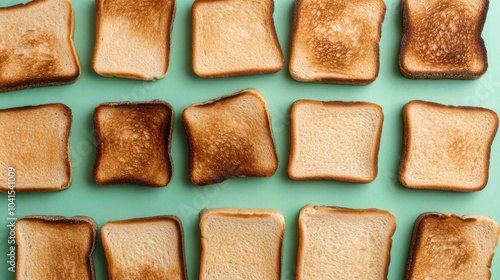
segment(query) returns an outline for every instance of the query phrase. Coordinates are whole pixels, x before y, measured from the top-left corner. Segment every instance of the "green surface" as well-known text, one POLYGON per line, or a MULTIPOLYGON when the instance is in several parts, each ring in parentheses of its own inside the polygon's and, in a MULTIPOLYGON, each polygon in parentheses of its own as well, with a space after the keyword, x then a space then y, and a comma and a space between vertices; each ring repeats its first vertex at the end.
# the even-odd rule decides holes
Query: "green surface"
MULTIPOLYGON (((72 109, 74 118, 71 137, 71 148, 74 173, 72 186, 65 191, 48 193, 21 193, 16 196, 17 217, 33 214, 74 216, 85 215, 94 218, 100 227, 107 221, 165 214, 177 215, 183 221, 189 279, 198 279, 200 247, 197 213, 204 207, 273 208, 282 212, 286 219, 286 232, 284 242, 282 279, 293 279, 298 237, 297 220, 299 210, 306 204, 340 206, 358 208, 379 208, 391 211, 397 218, 398 225, 393 241, 389 279, 402 279, 404 272, 413 223, 418 215, 427 211, 436 211, 488 215, 500 222, 500 171, 500 139, 495 140, 492 147, 489 183, 483 191, 472 193, 409 190, 398 184, 397 175, 402 143, 402 128, 401 109, 409 100, 420 99, 453 105, 478 105, 500 112, 500 41, 498 30, 500 9, 500 1, 491 1, 483 36, 488 50, 489 70, 481 79, 471 81, 430 80, 410 80, 402 77, 398 69, 398 56, 401 31, 401 16, 399 0, 386 0, 387 10, 382 30, 380 75, 373 84, 366 86, 346 86, 295 82, 288 74, 288 64, 277 74, 217 79, 202 79, 194 75, 191 68, 191 1, 179 0, 174 25, 170 69, 165 78, 155 82, 149 82, 101 77, 94 73, 91 66, 95 29, 95 3, 90 0, 74 1, 76 19, 75 40, 83 70, 82 77, 72 85, 25 90, 0 94, 0 108, 4 108, 58 102, 64 103, 72 109), (182 109, 193 103, 205 101, 249 87, 257 88, 265 97, 272 114, 272 122, 280 163, 276 174, 269 178, 232 179, 222 184, 205 187, 195 187, 190 181, 188 175, 188 148, 181 120, 182 109), (379 173, 375 181, 365 185, 328 181, 295 182, 289 179, 286 171, 289 149, 289 107, 297 99, 307 99, 322 100, 367 101, 381 105, 385 115, 379 158, 379 173), (166 188, 153 189, 130 185, 99 186, 94 183, 91 174, 95 153, 92 118, 94 108, 104 101, 137 101, 159 99, 170 101, 176 112, 172 149, 175 173, 173 179, 166 188)), ((284 54, 288 59, 293 0, 275 0, 275 25, 284 54)), ((0 279, 14 279, 14 274, 7 271, 7 199, 5 195, 0 196, 0 233, 0 279)), ((94 258, 97 279, 107 279, 106 262, 99 239, 94 258)), ((500 279, 500 256, 492 262, 492 279, 500 279)), ((1 1, 3 6, 17 4, 14 0, 1 1)))

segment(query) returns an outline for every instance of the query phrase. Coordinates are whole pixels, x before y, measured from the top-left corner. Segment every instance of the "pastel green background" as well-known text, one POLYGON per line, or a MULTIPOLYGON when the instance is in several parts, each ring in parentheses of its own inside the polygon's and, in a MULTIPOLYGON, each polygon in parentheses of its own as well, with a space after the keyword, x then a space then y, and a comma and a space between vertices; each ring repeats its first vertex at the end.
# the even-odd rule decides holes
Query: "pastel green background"
MULTIPOLYGON (((185 248, 189 279, 198 279, 200 250, 198 213, 203 207, 273 208, 282 212, 286 219, 286 232, 284 241, 282 279, 293 279, 298 238, 297 221, 299 210, 306 204, 339 206, 357 208, 378 208, 391 211, 397 218, 397 229, 393 239, 389 279, 403 279, 413 223, 420 213, 432 211, 487 215, 500 222, 500 139, 495 139, 492 147, 489 183, 483 191, 472 193, 412 190, 403 187, 397 179, 402 143, 402 107, 410 100, 419 99, 454 105, 470 105, 488 107, 500 113, 500 42, 498 27, 500 23, 500 1, 491 1, 483 35, 488 51, 489 69, 481 79, 470 81, 436 80, 410 80, 403 77, 398 70, 398 56, 401 31, 400 0, 386 0, 387 8, 380 45, 380 71, 378 79, 369 86, 347 86, 296 82, 288 74, 288 61, 282 70, 275 74, 231 78, 203 79, 196 76, 191 69, 191 1, 178 0, 173 33, 170 68, 166 77, 158 81, 149 82, 102 77, 94 73, 91 64, 95 35, 95 2, 90 0, 73 1, 76 16, 75 39, 83 71, 79 80, 72 85, 40 88, 0 94, 0 108, 4 108, 58 102, 64 103, 72 109, 74 117, 71 134, 71 149, 74 172, 72 186, 65 191, 48 193, 21 193, 16 196, 17 217, 34 214, 41 215, 85 215, 94 218, 100 227, 108 221, 166 214, 176 215, 182 220, 185 233, 185 248), (188 175, 188 149, 181 117, 183 109, 193 103, 205 101, 250 87, 258 89, 268 101, 280 164, 276 174, 269 178, 232 179, 224 183, 207 187, 196 187, 190 181, 188 175), (359 101, 373 102, 382 106, 385 116, 379 156, 379 171, 376 180, 366 185, 328 181, 297 182, 289 179, 286 171, 289 151, 289 110, 292 103, 300 99, 359 101), (172 155, 175 169, 173 179, 166 188, 148 188, 131 185, 99 186, 94 183, 91 175, 95 154, 92 117, 94 108, 102 102, 117 101, 138 101, 162 98, 172 104, 176 113, 172 147, 172 155)), ((293 0, 275 0, 274 18, 278 36, 287 61, 289 55, 293 0)), ((14 274, 7 271, 7 197, 0 194, 0 279, 15 279, 14 274)), ((106 261, 99 239, 94 258, 97 279, 107 279, 106 261)), ((500 255, 492 262, 492 279, 500 279, 500 255)), ((19 3, 14 0, 4 0, 0 5, 7 6, 19 3)))

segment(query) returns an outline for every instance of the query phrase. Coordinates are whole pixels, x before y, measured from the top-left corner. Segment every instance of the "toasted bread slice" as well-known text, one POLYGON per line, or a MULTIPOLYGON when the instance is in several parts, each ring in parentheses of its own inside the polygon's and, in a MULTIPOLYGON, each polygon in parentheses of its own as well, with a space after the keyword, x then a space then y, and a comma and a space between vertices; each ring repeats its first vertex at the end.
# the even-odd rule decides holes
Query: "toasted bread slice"
POLYGON ((103 103, 96 108, 94 114, 94 124, 96 135, 96 156, 93 173, 94 179, 99 185, 120 184, 135 184, 153 187, 163 187, 169 183, 173 174, 173 165, 170 152, 174 119, 174 109, 169 103, 158 100, 144 102, 119 102, 103 103))
POLYGON ((244 280, 259 279, 280 280, 281 276, 282 247, 285 228, 285 221, 283 216, 280 212, 270 209, 203 209, 200 214, 201 244, 202 249, 199 280, 209 280, 240 279, 244 280))
POLYGON ((206 78, 273 73, 278 71, 283 67, 284 59, 273 22, 274 0, 259 0, 255 1, 241 0, 195 0, 192 7, 193 32, 192 37, 192 56, 193 70, 198 76, 206 78))
POLYGON ((108 274, 110 280, 127 279, 160 279, 187 280, 187 275, 185 262, 183 230, 181 221, 176 216, 157 216, 151 217, 109 222, 102 227, 101 233, 101 237, 108 264, 108 274))
POLYGON ((75 82, 81 74, 81 68, 77 52, 73 41, 74 19, 73 6, 69 0, 34 0, 22 6, 22 4, 4 8, 0 8, 0 36, 2 40, 0 47, 0 92, 17 90, 36 87, 65 84, 69 84, 75 82))
POLYGON ((402 4, 403 14, 403 33, 401 44, 399 63, 402 74, 406 77, 420 79, 424 78, 433 79, 476 79, 485 73, 488 67, 487 54, 484 42, 481 36, 489 5, 489 0, 403 0, 402 4))
POLYGON ((15 192, 44 191, 58 191, 68 188, 72 181, 72 168, 69 143, 72 119, 72 110, 62 103, 50 104, 12 108, 0 110, 0 159, 0 191, 5 192, 9 191, 8 172, 9 168, 15 169, 15 192))
POLYGON ((299 243, 297 261, 297 280, 320 279, 387 279, 392 243, 392 237, 396 229, 396 218, 389 212, 377 209, 353 209, 334 207, 306 205, 300 212, 298 221, 299 225, 299 243))
POLYGON ((498 128, 498 116, 493 110, 476 107, 461 107, 447 106, 435 103, 422 101, 412 101, 407 104, 403 111, 404 140, 399 173, 400 182, 407 187, 417 189, 432 189, 465 192, 479 191, 486 186, 488 179, 491 146, 498 128))
POLYGON ((465 279, 486 280, 491 278, 490 268, 496 246, 497 246, 500 229, 495 221, 487 217, 475 215, 458 216, 454 214, 428 212, 419 216, 415 223, 405 276, 404 280, 419 279, 465 279))
POLYGON ((326 179, 362 183, 369 183, 376 178, 378 170, 378 156, 384 116, 381 107, 375 104, 366 102, 345 102, 337 101, 325 102, 309 100, 298 100, 291 107, 291 144, 288 171, 290 178, 297 180, 326 179))
POLYGON ((96 24, 96 37, 92 67, 99 74, 103 76, 115 76, 125 78, 144 80, 151 80, 163 78, 168 70, 170 57, 171 35, 175 16, 176 0, 96 0, 97 11, 96 24))
POLYGON ((345 84, 367 84, 372 82, 377 78, 379 71, 379 43, 381 36, 381 27, 384 19, 386 8, 384 0, 358 0, 354 1, 336 0, 325 1, 321 0, 295 0, 289 71, 291 75, 295 80, 307 82, 319 82, 345 84))
POLYGON ((91 280, 95 279, 92 254, 96 246, 97 225, 92 218, 79 216, 70 218, 58 216, 26 216, 16 222, 15 231, 15 235, 18 253, 18 259, 16 275, 16 280, 41 279, 70 279, 91 280))
POLYGON ((227 95, 217 99, 198 104, 194 104, 186 108, 183 113, 183 121, 188 140, 190 155, 190 177, 192 182, 197 185, 206 185, 218 183, 233 177, 270 177, 276 172, 278 165, 278 158, 271 126, 270 114, 264 99, 256 89, 247 89, 235 94, 227 95))

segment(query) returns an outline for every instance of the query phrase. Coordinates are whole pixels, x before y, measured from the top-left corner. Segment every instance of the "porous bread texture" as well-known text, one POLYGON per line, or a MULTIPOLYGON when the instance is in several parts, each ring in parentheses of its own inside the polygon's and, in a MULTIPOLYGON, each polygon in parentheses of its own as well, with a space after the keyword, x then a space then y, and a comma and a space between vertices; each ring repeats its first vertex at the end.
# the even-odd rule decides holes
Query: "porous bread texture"
POLYGON ((43 279, 70 279, 93 280, 95 279, 92 255, 96 244, 97 225, 93 219, 88 217, 77 217, 67 218, 59 216, 26 216, 16 222, 15 230, 18 258, 16 269, 16 280, 43 279))
POLYGON ((232 177, 270 177, 276 172, 278 165, 278 158, 271 126, 270 114, 268 110, 266 102, 260 93, 254 89, 247 89, 240 92, 198 104, 194 104, 186 108, 183 113, 183 121, 187 135, 190 153, 190 177, 192 182, 197 185, 207 185, 221 182, 232 177))
POLYGON ((81 71, 78 55, 73 41, 74 15, 72 4, 69 0, 34 0, 24 5, 22 4, 9 7, 0 8, 0 35, 2 39, 0 46, 0 91, 10 91, 43 86, 73 83, 80 77, 81 71))
POLYGON ((102 228, 101 233, 101 237, 108 264, 108 274, 110 280, 127 279, 162 279, 183 280, 187 279, 184 255, 183 230, 181 221, 176 216, 159 216, 153 217, 108 222, 102 228))
POLYGON ((256 279, 277 280, 281 279, 282 248, 285 226, 284 216, 280 212, 270 209, 204 209, 200 214, 201 244, 202 248, 199 280, 230 280, 234 279, 249 280, 256 279))
POLYGON ((192 58, 193 70, 198 76, 208 78, 245 75, 274 73, 280 70, 284 63, 284 57, 278 40, 273 21, 274 0, 256 0, 252 1, 244 0, 197 0, 193 3, 192 10, 193 31, 192 38, 192 58))
POLYGON ((96 40, 92 65, 95 71, 102 76, 115 76, 125 78, 144 80, 151 80, 163 78, 168 70, 170 58, 171 36, 175 16, 176 0, 96 0, 97 9, 96 40))
POLYGON ((297 262, 297 280, 318 279, 387 279, 393 235, 396 228, 396 219, 390 212, 377 209, 353 209, 334 207, 306 205, 300 212, 298 221, 299 225, 299 244, 297 262))
POLYGON ((70 135, 72 119, 71 109, 65 105, 60 103, 12 108, 0 110, 0 191, 9 192, 9 177, 15 178, 15 192, 58 191, 68 188, 72 181, 72 166, 70 153, 70 135), (15 176, 9 176, 9 168, 15 169, 15 176))
POLYGON ((404 0, 402 4, 403 10, 403 34, 401 45, 399 64, 402 74, 408 78, 453 79, 476 79, 486 72, 488 65, 486 48, 481 35, 486 18, 489 4, 489 0, 404 0))
POLYGON ((488 217, 476 215, 466 215, 461 217, 454 214, 426 212, 419 216, 415 223, 406 273, 405 280, 422 279, 464 279, 487 280, 492 278, 490 269, 495 249, 497 245, 500 229, 495 221, 488 217))
POLYGON ((361 183, 369 183, 376 178, 378 170, 378 156, 384 116, 381 107, 375 104, 366 102, 348 102, 334 101, 326 102, 310 100, 298 100, 291 107, 291 146, 288 169, 289 177, 295 180, 325 179, 361 183))
POLYGON ((119 102, 103 103, 96 108, 94 114, 94 125, 96 133, 96 156, 93 175, 96 182, 102 185, 129 183, 153 187, 162 187, 168 185, 173 175, 173 165, 170 152, 174 119, 174 109, 169 103, 157 100, 143 102, 119 102))
POLYGON ((386 8, 384 0, 357 0, 353 1, 337 0, 296 0, 291 44, 291 49, 289 70, 291 75, 295 80, 307 82, 320 82, 344 84, 367 84, 372 82, 377 78, 379 71, 379 43, 381 36, 381 27, 384 19, 386 8))
POLYGON ((461 107, 447 106, 430 102, 416 100, 408 103, 403 110, 404 140, 399 173, 400 182, 406 187, 418 189, 433 189, 464 192, 479 191, 485 187, 488 180, 491 146, 498 128, 498 116, 493 110, 477 107, 461 107))

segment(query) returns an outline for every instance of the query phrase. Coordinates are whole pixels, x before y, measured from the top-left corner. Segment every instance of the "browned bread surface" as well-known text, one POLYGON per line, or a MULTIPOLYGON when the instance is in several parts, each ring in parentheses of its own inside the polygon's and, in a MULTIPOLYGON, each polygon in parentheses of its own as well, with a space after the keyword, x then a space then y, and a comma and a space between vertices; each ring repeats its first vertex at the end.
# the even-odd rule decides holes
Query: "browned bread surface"
POLYGON ((170 181, 173 174, 173 166, 170 151, 174 117, 173 107, 167 102, 156 100, 145 102, 124 102, 104 103, 98 106, 94 113, 94 123, 96 134, 96 156, 93 175, 96 182, 103 185, 114 184, 124 184, 128 183, 156 187, 166 186, 170 181))
POLYGON ((258 91, 253 89, 247 89, 240 92, 200 104, 194 104, 186 108, 183 113, 183 121, 187 135, 190 153, 190 178, 195 185, 205 185, 217 183, 233 177, 268 177, 274 174, 278 165, 278 158, 271 126, 270 114, 264 99, 258 91))
POLYGON ((101 233, 101 237, 108 264, 108 274, 110 280, 129 279, 162 279, 183 280, 187 279, 184 250, 184 241, 182 223, 176 216, 156 216, 154 217, 138 218, 134 219, 108 222, 102 228, 101 233))
POLYGON ((92 66, 97 73, 104 76, 114 76, 133 79, 148 80, 159 79, 165 76, 168 69, 170 57, 171 35, 175 16, 176 4, 175 0, 96 0, 97 11, 96 26, 96 39, 92 66))
POLYGON ((353 1, 335 0, 295 0, 294 16, 289 70, 292 77, 298 81, 335 83, 344 84, 367 84, 372 82, 377 78, 379 70, 379 43, 381 36, 381 26, 384 19, 386 7, 383 0, 357 0, 353 1))
POLYGON ((68 188, 72 181, 72 169, 69 143, 72 119, 71 109, 65 105, 60 103, 4 109, 0 110, 0 159, 0 191, 8 192, 8 171, 10 167, 15 168, 15 192, 41 191, 56 191, 68 188))
POLYGON ((34 0, 26 4, 0 8, 0 36, 2 40, 0 47, 0 92, 18 90, 26 88, 73 83, 79 78, 81 71, 79 59, 73 40, 74 18, 73 8, 70 0, 34 0))
POLYGON ((273 20, 274 0, 197 0, 193 3, 192 10, 193 31, 192 36, 192 58, 193 70, 198 76, 206 78, 273 73, 278 71, 283 67, 284 57, 276 33, 273 20))
POLYGON ((495 221, 487 217, 475 215, 458 216, 454 214, 426 212, 419 216, 414 226, 406 273, 405 280, 420 279, 462 279, 487 280, 491 278, 490 268, 496 246, 497 246, 500 229, 495 221))
POLYGON ((408 78, 453 79, 476 79, 486 72, 488 66, 486 48, 481 36, 490 0, 403 0, 402 4, 403 10, 403 35, 401 43, 400 58, 399 63, 402 74, 408 78))
POLYGON ((491 146, 498 128, 498 116, 494 111, 478 107, 463 107, 447 106, 435 103, 423 101, 411 101, 403 109, 404 140, 399 173, 399 179, 404 186, 417 189, 434 189, 464 192, 479 191, 486 186, 488 179, 491 146))
POLYGON ((95 280, 92 254, 96 246, 97 225, 92 218, 79 216, 70 218, 58 216, 26 216, 16 222, 15 232, 16 234, 16 243, 18 246, 18 259, 16 275, 16 280, 42 279, 95 280))

